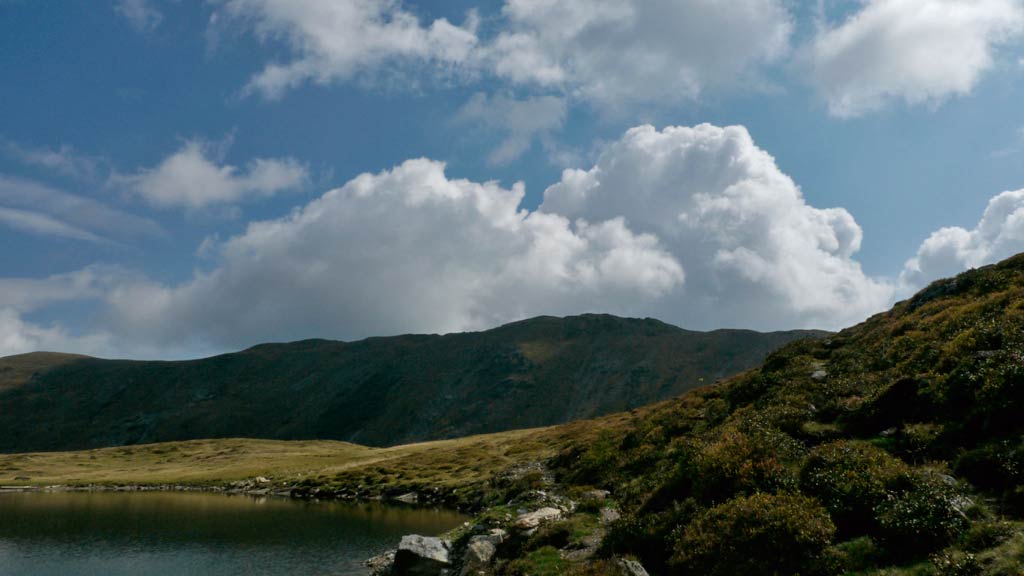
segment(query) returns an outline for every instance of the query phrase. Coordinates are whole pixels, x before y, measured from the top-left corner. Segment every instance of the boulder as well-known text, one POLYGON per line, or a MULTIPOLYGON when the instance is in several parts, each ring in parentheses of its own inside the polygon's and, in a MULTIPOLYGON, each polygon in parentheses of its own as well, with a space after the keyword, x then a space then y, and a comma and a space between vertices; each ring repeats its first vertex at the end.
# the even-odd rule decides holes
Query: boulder
POLYGON ((446 573, 451 568, 450 549, 450 543, 440 538, 415 535, 407 535, 402 538, 395 554, 393 573, 397 576, 437 576, 446 573))
POLYGON ((649 576, 645 568, 637 561, 628 559, 619 559, 618 563, 625 573, 629 576, 649 576))
POLYGON ((461 576, 486 576, 493 572, 491 564, 497 551, 497 545, 501 543, 501 538, 489 535, 478 535, 470 538, 463 557, 461 576))
POLYGON ((513 528, 523 531, 530 531, 535 529, 542 524, 551 521, 558 520, 562 515, 562 511, 556 508, 548 507, 544 507, 533 512, 525 513, 518 516, 513 524, 513 528))

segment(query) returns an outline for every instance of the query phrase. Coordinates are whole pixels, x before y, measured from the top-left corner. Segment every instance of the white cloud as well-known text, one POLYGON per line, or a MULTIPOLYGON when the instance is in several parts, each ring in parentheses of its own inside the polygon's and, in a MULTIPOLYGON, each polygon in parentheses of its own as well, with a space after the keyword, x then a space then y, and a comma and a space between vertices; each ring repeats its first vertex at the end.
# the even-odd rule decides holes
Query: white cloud
POLYGON ((672 127, 659 131, 647 125, 629 130, 622 139, 610 146, 591 170, 566 170, 560 182, 546 189, 542 211, 595 221, 619 215, 632 230, 656 236, 688 273, 686 286, 662 299, 655 312, 655 316, 692 329, 734 326, 768 329, 814 326, 834 329, 859 320, 887 306, 894 290, 890 284, 867 277, 852 256, 860 247, 862 232, 850 214, 841 208, 819 209, 807 204, 796 184, 777 167, 772 157, 755 145, 745 128, 737 126, 722 128, 703 124, 696 127, 672 127))
POLYGON ((478 36, 477 16, 472 12, 462 27, 440 18, 427 25, 396 0, 223 0, 224 11, 232 21, 244 23, 260 37, 285 40, 295 57, 289 62, 268 64, 247 86, 272 99, 305 82, 327 83, 348 80, 361 73, 377 73, 382 66, 429 65, 435 73, 469 75, 484 71, 515 84, 555 89, 588 101, 614 105, 624 102, 675 102, 692 99, 708 87, 731 86, 753 80, 756 67, 777 61, 788 52, 793 23, 783 0, 733 0, 729 2, 711 2, 707 0, 506 0, 496 34, 485 39, 478 36))
POLYGON ((842 117, 856 116, 879 109, 894 100, 901 100, 911 105, 940 103, 949 97, 969 94, 988 70, 992 68, 996 47, 1024 35, 1024 4, 1019 0, 867 0, 862 8, 839 25, 822 29, 810 47, 811 78, 828 101, 830 113, 842 117))
POLYGON ((107 206, 100 202, 87 197, 75 195, 29 180, 0 175, 0 207, 5 213, 3 221, 24 231, 92 241, 127 236, 155 236, 164 233, 159 225, 151 220, 133 215, 107 206))
POLYGON ((154 6, 152 0, 118 0, 114 10, 128 21, 131 26, 141 33, 153 31, 159 26, 163 19, 163 15, 161 11, 154 6))
POLYGON ((0 309, 9 309, 21 313, 31 312, 54 303, 99 298, 111 287, 131 277, 127 272, 117 267, 101 266, 93 266, 70 273, 53 275, 43 278, 0 278, 0 309))
POLYGON ((96 177, 101 163, 100 159, 90 157, 80 154, 72 146, 62 145, 58 149, 36 148, 22 145, 13 141, 0 138, 0 148, 10 156, 25 164, 45 168, 59 174, 82 180, 90 180, 96 177))
POLYGON ((175 288, 139 281, 111 290, 109 300, 116 330, 128 339, 179 344, 195 337, 217 347, 236 347, 260 341, 322 336, 348 338, 409 332, 445 332, 488 327, 510 320, 543 313, 572 313, 595 310, 618 312, 637 311, 684 282, 683 270, 652 236, 633 234, 620 219, 572 223, 558 215, 517 210, 524 193, 521 183, 507 190, 497 184, 448 179, 441 163, 420 158, 378 174, 363 174, 283 219, 252 223, 244 234, 227 240, 219 249, 219 267, 175 288))
POLYGON ((960 227, 950 227, 942 228, 933 233, 921 244, 915 257, 907 261, 900 278, 903 290, 907 295, 936 279, 954 275, 964 270, 999 261, 1024 250, 1024 190, 1004 192, 993 197, 989 202, 979 223, 971 230, 960 227))
POLYGON ((784 3, 777 0, 736 0, 729 2, 710 2, 706 0, 507 0, 502 11, 508 24, 483 51, 488 65, 497 75, 513 82, 559 87, 578 97, 603 104, 630 102, 675 102, 694 98, 707 88, 734 85, 743 81, 753 67, 775 61, 787 53, 793 25, 784 3))
POLYGON ((293 158, 273 159, 256 159, 250 162, 243 171, 234 166, 218 164, 212 157, 215 153, 211 146, 198 140, 190 140, 185 143, 182 148, 162 161, 154 168, 141 170, 134 175, 113 177, 113 181, 128 188, 155 206, 199 208, 214 204, 223 204, 236 202, 250 196, 267 197, 282 191, 297 189, 307 184, 309 178, 307 168, 293 158))
POLYGON ((405 10, 398 0, 222 0, 224 13, 233 20, 250 25, 261 39, 281 39, 288 43, 296 57, 288 63, 270 63, 250 81, 247 89, 257 91, 269 98, 279 97, 285 91, 310 81, 322 84, 351 78, 359 73, 388 62, 409 64, 426 62, 443 66, 457 66, 469 59, 477 42, 475 18, 470 17, 464 27, 455 26, 445 19, 437 19, 425 27, 415 14, 405 10))
POLYGON ((503 134, 503 139, 487 158, 492 165, 503 165, 515 160, 528 150, 536 138, 548 139, 551 133, 564 125, 568 106, 563 98, 555 96, 541 96, 518 99, 504 95, 488 96, 482 93, 477 93, 461 108, 457 116, 458 122, 469 122, 479 124, 503 134))
POLYGON ((0 357, 36 351, 48 351, 71 352, 90 354, 100 354, 109 349, 110 343, 108 335, 98 333, 81 336, 72 335, 58 325, 46 326, 26 321, 16 310, 0 307, 0 357))
POLYGON ((60 221, 49 216, 37 212, 0 207, 0 223, 21 231, 33 234, 103 243, 104 239, 92 233, 60 221))
POLYGON ((349 338, 410 332, 445 332, 484 328, 538 314, 563 315, 591 311, 653 316, 694 329, 733 326, 773 329, 807 326, 835 328, 857 321, 891 303, 892 285, 865 276, 853 256, 860 246, 861 230, 845 210, 810 207, 795 185, 741 127, 721 128, 705 125, 692 128, 635 128, 609 147, 591 170, 566 170, 561 181, 546 191, 543 209, 533 212, 517 209, 525 191, 520 183, 510 187, 447 178, 442 163, 412 159, 387 172, 361 175, 282 219, 251 223, 244 233, 206 249, 216 255, 213 268, 176 287, 135 278, 108 290, 109 330, 127 342, 183 348, 234 348, 262 341, 315 337, 349 338))

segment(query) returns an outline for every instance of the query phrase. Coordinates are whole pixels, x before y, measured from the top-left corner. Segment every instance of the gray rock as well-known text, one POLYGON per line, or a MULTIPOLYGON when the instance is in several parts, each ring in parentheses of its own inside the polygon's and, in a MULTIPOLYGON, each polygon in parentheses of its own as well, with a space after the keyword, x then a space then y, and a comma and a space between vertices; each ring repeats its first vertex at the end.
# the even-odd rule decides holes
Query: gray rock
POLYGON ((634 560, 624 559, 619 559, 619 564, 628 576, 649 576, 645 568, 638 562, 634 560))
POLYGON ((394 498, 396 501, 408 504, 416 504, 419 500, 419 495, 415 492, 408 492, 410 493, 403 494, 394 498))
POLYGON ((491 564, 497 550, 497 544, 501 543, 498 537, 487 535, 477 535, 469 539, 463 559, 461 576, 485 576, 493 572, 491 564))
POLYGON ((518 516, 513 524, 513 528, 524 531, 533 530, 544 523, 560 519, 562 515, 562 511, 556 508, 545 507, 533 512, 524 513, 518 516))
POLYGON ((440 538, 415 535, 407 535, 402 538, 395 556, 393 572, 396 576, 437 576, 446 573, 451 566, 450 551, 450 543, 440 538))

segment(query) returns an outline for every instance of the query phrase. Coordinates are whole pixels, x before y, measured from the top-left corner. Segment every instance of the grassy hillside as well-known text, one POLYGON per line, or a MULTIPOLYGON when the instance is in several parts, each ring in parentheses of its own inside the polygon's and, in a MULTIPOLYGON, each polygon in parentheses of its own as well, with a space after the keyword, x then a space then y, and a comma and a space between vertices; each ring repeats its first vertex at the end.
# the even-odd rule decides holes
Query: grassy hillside
POLYGON ((271 439, 328 439, 382 446, 549 425, 626 410, 677 395, 689 389, 757 365, 770 351, 809 332, 760 333, 737 330, 690 332, 654 320, 624 319, 602 314, 565 318, 541 317, 478 333, 373 338, 351 343, 319 340, 263 345, 238 353, 185 362, 118 361, 33 355, 0 359, 0 373, 24 378, 0 387, 0 452, 82 449, 194 439, 245 437, 271 439), (36 362, 30 369, 22 368, 29 359, 36 362))
POLYGON ((73 361, 88 358, 80 355, 49 352, 37 352, 0 358, 0 392, 20 386, 31 380, 38 374, 73 361))
MULTIPOLYGON (((984 575, 1016 576, 1024 573, 1024 304, 1024 255, 938 282, 889 311, 824 340, 795 342, 770 355, 759 369, 661 405, 623 427, 609 427, 598 442, 578 444, 558 458, 555 468, 565 486, 595 485, 610 490, 626 514, 603 539, 603 554, 638 556, 653 574, 745 575, 761 574, 984 575)), ((532 555, 529 546, 515 554, 532 555)))

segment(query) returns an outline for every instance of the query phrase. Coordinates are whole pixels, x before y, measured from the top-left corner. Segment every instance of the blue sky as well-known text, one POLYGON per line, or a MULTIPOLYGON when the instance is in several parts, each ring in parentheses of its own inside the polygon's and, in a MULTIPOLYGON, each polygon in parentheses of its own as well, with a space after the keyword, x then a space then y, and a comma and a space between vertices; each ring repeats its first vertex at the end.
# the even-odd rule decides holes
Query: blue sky
POLYGON ((60 3, 0 0, 0 259, 1 354, 53 348, 112 356, 194 357, 272 340, 478 329, 536 314, 596 311, 655 316, 686 327, 838 328, 864 318, 937 277, 1024 250, 1024 192, 1024 173, 1024 4, 1018 0, 880 0, 810 3, 767 0, 648 2, 569 1, 444 2, 228 0, 204 2, 144 0, 60 3), (563 169, 573 169, 590 184, 566 180, 563 169), (669 132, 706 123, 717 129, 669 132), (654 132, 626 132, 648 123, 654 132), (347 184, 364 174, 364 187, 347 184))

